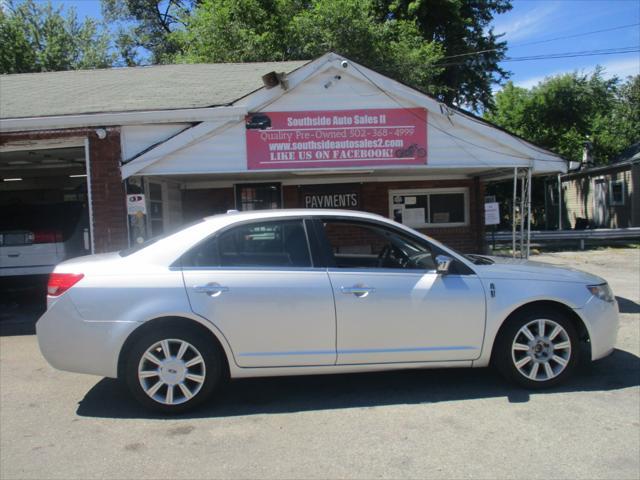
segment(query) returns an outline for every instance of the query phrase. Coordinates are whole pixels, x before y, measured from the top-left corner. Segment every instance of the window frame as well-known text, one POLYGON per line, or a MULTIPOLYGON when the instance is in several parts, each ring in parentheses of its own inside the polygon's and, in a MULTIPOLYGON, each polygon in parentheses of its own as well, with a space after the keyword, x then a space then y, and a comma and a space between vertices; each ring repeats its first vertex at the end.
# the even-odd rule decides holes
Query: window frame
POLYGON ((262 209, 243 210, 242 205, 241 196, 243 188, 254 188, 273 187, 277 187, 278 193, 278 209, 282 208, 284 201, 282 183, 278 182, 265 181, 265 182, 234 183, 234 205, 236 210, 241 211, 248 211, 257 212, 271 209, 272 208, 262 209))
POLYGON ((440 194, 463 194, 464 202, 464 222, 438 223, 423 223, 419 225, 412 225, 402 224, 410 228, 450 228, 469 226, 470 222, 469 187, 451 187, 449 188, 437 188, 415 189, 396 189, 388 191, 389 218, 394 219, 394 208, 393 197, 399 195, 404 197, 411 196, 428 196, 427 203, 427 215, 431 218, 430 205, 430 196, 440 194))
POLYGON ((609 206, 624 206, 626 197, 626 182, 622 179, 610 179, 608 187, 609 187, 609 206), (622 196, 621 201, 615 201, 613 189, 614 184, 620 184, 622 188, 621 195, 622 196))
POLYGON ((339 272, 350 271, 364 273, 376 272, 402 274, 418 274, 422 275, 426 273, 435 274, 436 269, 414 269, 379 267, 371 268, 344 268, 336 266, 331 244, 325 233, 322 221, 341 221, 347 223, 359 224, 366 228, 371 227, 390 231, 398 235, 409 238, 417 244, 424 246, 430 250, 434 258, 438 255, 447 255, 453 259, 449 275, 476 275, 476 272, 449 252, 416 235, 382 221, 372 219, 338 215, 323 215, 314 217, 312 221, 314 233, 318 240, 320 248, 318 253, 322 262, 320 265, 330 271, 339 272))
MULTIPOLYGON (((175 265, 185 271, 210 270, 235 270, 239 271, 260 270, 282 271, 293 270, 297 271, 306 270, 317 270, 319 261, 317 249, 317 244, 312 238, 315 234, 312 230, 309 217, 302 216, 298 217, 268 217, 235 222, 220 229, 209 235, 194 245, 181 255, 178 261, 175 265), (290 222, 293 221, 298 221, 302 223, 305 233, 307 247, 309 254, 310 265, 305 267, 291 266, 224 266, 220 265, 204 266, 199 266, 184 264, 190 255, 204 244, 211 241, 216 241, 216 249, 219 248, 217 244, 219 237, 232 229, 253 224, 261 224, 275 222, 290 222)), ((216 253, 219 262, 219 250, 216 253)))

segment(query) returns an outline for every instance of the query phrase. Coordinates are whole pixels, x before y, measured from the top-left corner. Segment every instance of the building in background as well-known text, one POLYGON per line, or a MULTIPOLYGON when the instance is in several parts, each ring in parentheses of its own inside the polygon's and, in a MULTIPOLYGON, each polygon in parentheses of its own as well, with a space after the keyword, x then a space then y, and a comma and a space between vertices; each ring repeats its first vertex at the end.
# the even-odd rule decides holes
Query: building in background
POLYGON ((313 61, 237 64, 177 65, 0 76, 0 208, 15 210, 80 200, 86 207, 87 251, 98 252, 113 250, 173 230, 194 219, 232 209, 245 210, 271 208, 341 208, 365 210, 393 218, 463 251, 482 251, 484 243, 484 186, 489 179, 508 178, 517 168, 541 175, 566 172, 566 161, 465 112, 449 107, 422 93, 331 52, 313 61))
POLYGON ((558 212, 562 212, 562 229, 604 228, 617 228, 640 227, 640 142, 632 145, 610 163, 603 166, 595 166, 584 163, 578 171, 573 171, 559 177, 561 184, 561 192, 557 190, 557 180, 549 181, 547 191, 547 209, 548 221, 553 227, 557 227, 558 212), (558 203, 559 198, 562 203, 558 203))

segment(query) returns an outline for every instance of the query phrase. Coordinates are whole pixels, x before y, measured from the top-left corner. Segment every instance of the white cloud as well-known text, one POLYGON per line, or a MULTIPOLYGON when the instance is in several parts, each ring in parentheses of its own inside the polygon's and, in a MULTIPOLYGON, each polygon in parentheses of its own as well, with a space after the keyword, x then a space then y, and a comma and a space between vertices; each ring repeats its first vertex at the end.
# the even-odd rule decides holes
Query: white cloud
POLYGON ((533 9, 525 14, 512 19, 504 23, 495 26, 495 33, 504 33, 508 41, 512 42, 533 36, 543 30, 548 26, 546 21, 547 17, 559 9, 559 2, 554 2, 533 9))
POLYGON ((542 81, 547 77, 565 73, 563 70, 558 72, 550 73, 547 75, 531 77, 527 79, 520 81, 514 81, 514 84, 519 87, 529 89, 536 85, 542 81))
MULTIPOLYGON (((640 58, 636 57, 613 60, 597 64, 604 68, 603 75, 606 79, 616 76, 624 80, 627 76, 631 76, 640 74, 640 58)), ((595 69, 595 65, 592 64, 570 69, 552 71, 543 75, 538 75, 521 80, 512 80, 516 86, 529 89, 545 79, 545 78, 572 72, 577 71, 583 74, 591 75, 595 69)))
POLYGON ((630 58, 619 60, 615 60, 600 64, 604 69, 604 76, 608 78, 613 76, 617 76, 623 79, 628 76, 632 76, 640 74, 640 57, 630 58))

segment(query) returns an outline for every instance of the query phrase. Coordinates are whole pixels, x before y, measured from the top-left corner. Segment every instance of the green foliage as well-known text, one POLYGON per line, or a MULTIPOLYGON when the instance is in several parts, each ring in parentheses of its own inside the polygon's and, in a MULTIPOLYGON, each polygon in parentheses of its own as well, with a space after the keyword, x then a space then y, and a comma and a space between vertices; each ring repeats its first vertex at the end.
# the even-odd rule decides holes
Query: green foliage
POLYGON ((175 43, 182 45, 181 52, 169 60, 179 62, 239 62, 313 59, 329 51, 336 51, 352 59, 425 90, 433 91, 433 79, 439 70, 433 66, 440 56, 440 47, 423 39, 414 21, 389 19, 381 23, 377 19, 372 3, 368 0, 316 0, 309 3, 293 0, 248 0, 241 2, 230 0, 205 0, 185 22, 186 29, 174 31, 170 36, 175 43))
POLYGON ((106 21, 117 27, 116 44, 125 64, 129 65, 138 63, 139 50, 145 50, 151 53, 151 63, 162 63, 164 59, 170 58, 178 52, 180 47, 172 41, 171 33, 184 27, 184 21, 188 18, 191 11, 199 4, 201 0, 101 0, 102 12, 106 21))
POLYGON ((592 75, 573 73, 548 78, 529 90, 514 86, 510 81, 496 96, 496 109, 485 114, 485 118, 537 144, 550 149, 571 160, 581 161, 584 142, 588 139, 593 143, 595 162, 601 164, 606 163, 628 146, 640 139, 640 81, 638 76, 629 79, 623 84, 618 78, 604 79, 601 68, 597 68, 592 75))
POLYGON ((441 70, 434 65, 441 56, 441 47, 436 43, 427 41, 422 37, 414 20, 402 20, 390 18, 380 21, 376 16, 374 6, 370 0, 315 0, 310 8, 301 10, 290 22, 288 51, 297 58, 315 58, 329 51, 334 51, 396 79, 433 94, 442 92, 435 83, 436 76, 441 70))
POLYGON ((152 63, 190 62, 256 61, 310 59, 332 50, 430 93, 445 101, 480 109, 493 108, 492 84, 506 79, 509 74, 497 65, 504 56, 507 46, 491 31, 490 24, 496 14, 503 13, 511 8, 511 0, 302 0, 102 0, 104 16, 111 22, 121 22, 128 41, 125 45, 136 44, 152 53, 152 63), (480 55, 456 56, 480 50, 486 51, 480 55))
POLYGON ((490 25, 496 15, 509 11, 512 7, 510 0, 376 0, 379 19, 393 18, 414 20, 424 40, 437 43, 442 46, 444 58, 439 64, 442 68, 433 80, 441 92, 438 96, 443 102, 467 106, 475 110, 493 109, 492 84, 499 83, 508 78, 509 73, 500 67, 499 63, 505 56, 507 45, 493 31, 490 25), (483 52, 482 54, 464 55, 473 52, 483 52))
POLYGON ((248 62, 293 59, 286 52, 288 39, 286 33, 291 7, 295 7, 295 2, 284 0, 247 0, 240 2, 233 0, 204 0, 198 9, 192 14, 184 18, 186 28, 177 30, 170 35, 170 40, 175 44, 180 45, 180 52, 163 60, 188 63, 209 62, 217 63, 226 62, 248 62))
POLYGON ((115 61, 115 54, 110 52, 110 41, 107 29, 89 17, 80 23, 74 9, 69 9, 65 17, 61 8, 53 8, 50 2, 43 3, 32 0, 26 0, 18 2, 6 2, 0 12, 0 40, 2 44, 0 51, 0 73, 19 73, 108 67, 115 61))

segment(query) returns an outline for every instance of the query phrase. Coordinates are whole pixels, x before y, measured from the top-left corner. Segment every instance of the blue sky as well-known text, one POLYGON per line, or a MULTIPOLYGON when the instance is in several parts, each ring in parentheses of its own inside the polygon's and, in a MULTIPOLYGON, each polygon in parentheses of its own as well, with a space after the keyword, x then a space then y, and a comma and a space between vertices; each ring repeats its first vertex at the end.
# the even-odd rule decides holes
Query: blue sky
MULTIPOLYGON (((508 55, 514 57, 581 51, 640 45, 640 0, 515 0, 511 11, 496 18, 494 22, 495 32, 504 33, 509 46, 508 55), (637 24, 633 27, 541 43, 529 43, 612 28, 631 24, 637 24)), ((591 73, 597 64, 604 66, 607 76, 617 75, 623 77, 640 73, 640 52, 616 55, 605 55, 517 62, 504 62, 503 67, 512 72, 512 81, 519 86, 530 87, 547 76, 574 70, 591 73)), ((100 16, 100 0, 53 0, 56 5, 74 6, 80 16, 100 16)))
MULTIPOLYGON (((640 26, 598 33, 542 43, 526 45, 528 43, 569 36, 627 25, 640 23, 640 1, 636 0, 515 0, 511 11, 496 18, 494 25, 495 32, 504 33, 509 46, 508 55, 514 57, 537 55, 552 53, 571 52, 631 46, 640 46, 640 26)), ((640 52, 619 55, 605 55, 518 62, 504 62, 503 66, 513 73, 512 79, 515 84, 529 88, 545 77, 568 71, 578 70, 587 73, 591 72, 598 64, 606 68, 605 74, 623 76, 640 74, 640 52)))

